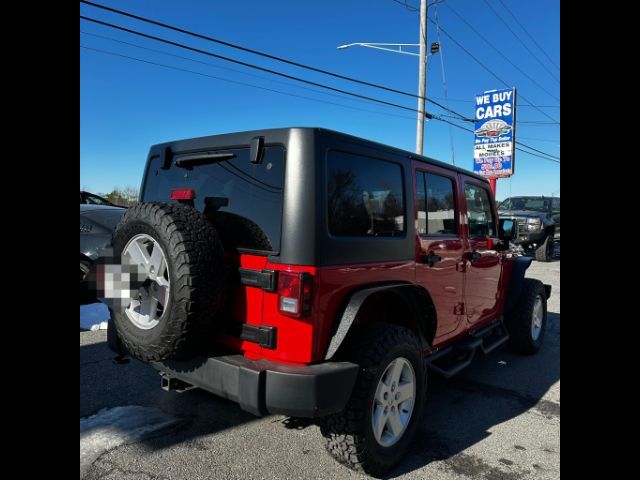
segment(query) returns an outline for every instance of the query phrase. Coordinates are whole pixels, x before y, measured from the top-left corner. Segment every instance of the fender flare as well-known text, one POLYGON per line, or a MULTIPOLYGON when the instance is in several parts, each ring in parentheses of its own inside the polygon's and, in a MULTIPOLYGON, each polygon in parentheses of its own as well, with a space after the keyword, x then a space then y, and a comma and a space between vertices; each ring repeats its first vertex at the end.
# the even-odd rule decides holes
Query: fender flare
POLYGON ((534 258, 522 256, 516 258, 513 265, 508 287, 507 292, 504 310, 505 313, 510 311, 516 304, 521 292, 524 281, 526 271, 532 263, 533 259, 534 258))
MULTIPOLYGON (((383 291, 393 291, 400 296, 410 294, 409 289, 421 288, 413 284, 407 283, 394 282, 381 285, 373 286, 358 290, 350 295, 346 304, 336 317, 337 322, 337 326, 334 330, 324 358, 328 360, 333 357, 346 338, 357 315, 364 302, 373 294, 383 291)), ((408 307, 419 319, 422 314, 420 305, 406 297, 408 301, 408 307)), ((418 320, 418 329, 421 341, 424 345, 428 345, 428 341, 423 330, 424 325, 418 320)))

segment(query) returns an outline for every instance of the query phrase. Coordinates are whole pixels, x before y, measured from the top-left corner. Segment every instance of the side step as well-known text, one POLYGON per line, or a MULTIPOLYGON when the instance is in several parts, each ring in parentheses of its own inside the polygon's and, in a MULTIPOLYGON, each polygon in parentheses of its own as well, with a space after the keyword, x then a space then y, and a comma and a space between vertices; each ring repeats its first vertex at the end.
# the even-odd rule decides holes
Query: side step
POLYGON ((428 368, 445 378, 449 378, 458 373, 471 363, 477 350, 480 349, 484 354, 488 354, 506 342, 510 338, 504 326, 502 321, 499 321, 479 331, 471 333, 465 338, 453 345, 447 347, 427 357, 426 362, 428 368))

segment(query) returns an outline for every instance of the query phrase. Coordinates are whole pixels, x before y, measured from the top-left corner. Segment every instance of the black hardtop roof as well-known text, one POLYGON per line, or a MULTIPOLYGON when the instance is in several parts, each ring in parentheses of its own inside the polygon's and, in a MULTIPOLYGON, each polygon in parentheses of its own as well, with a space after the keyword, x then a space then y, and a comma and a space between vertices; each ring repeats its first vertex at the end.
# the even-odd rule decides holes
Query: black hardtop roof
POLYGON ((365 142, 378 149, 405 156, 467 175, 488 183, 487 179, 468 170, 434 159, 368 139, 363 138, 325 128, 317 127, 286 127, 282 128, 276 128, 227 133, 174 141, 153 146, 156 147, 165 147, 189 141, 193 141, 206 142, 210 140, 213 144, 221 145, 226 142, 232 145, 249 144, 251 139, 256 136, 263 136, 267 137, 275 135, 279 136, 288 134, 291 130, 302 130, 313 131, 320 135, 324 135, 338 137, 348 141, 365 142))

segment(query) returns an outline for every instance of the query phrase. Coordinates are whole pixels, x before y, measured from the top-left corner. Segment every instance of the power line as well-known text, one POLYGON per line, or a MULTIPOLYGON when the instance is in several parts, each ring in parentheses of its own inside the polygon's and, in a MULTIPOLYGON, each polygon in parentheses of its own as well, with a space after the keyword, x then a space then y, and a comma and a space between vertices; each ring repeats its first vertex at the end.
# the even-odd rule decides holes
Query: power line
POLYGON ((412 120, 416 118, 385 112, 381 112, 338 103, 329 101, 291 93, 252 84, 244 82, 211 75, 196 71, 168 65, 122 54, 106 50, 86 46, 81 44, 80 47, 84 49, 109 55, 123 58, 147 64, 192 74, 217 80, 249 87, 298 98, 304 99, 327 104, 383 115, 392 116, 412 120))
POLYGON ((547 54, 545 49, 541 47, 535 39, 522 24, 513 13, 505 3, 501 0, 499 0, 503 7, 508 11, 511 16, 522 29, 529 37, 545 56, 549 61, 556 69, 560 70, 560 68, 547 54))
MULTIPOLYGON (((179 55, 129 42, 111 37, 81 30, 80 33, 94 37, 129 46, 139 49, 157 53, 163 55, 181 59, 196 63, 245 75, 275 83, 316 93, 321 95, 325 95, 351 101, 355 101, 370 104, 367 100, 350 97, 306 87, 283 81, 278 80, 264 76, 254 74, 240 70, 195 59, 190 57, 179 55)), ((398 116, 402 118, 411 118, 404 116, 398 116)))
POLYGON ((556 145, 559 141, 560 140, 541 139, 540 138, 524 137, 520 136, 519 138, 521 139, 528 140, 543 142, 552 143, 556 143, 556 145))
MULTIPOLYGON (((477 63, 484 69, 507 87, 510 87, 510 85, 502 79, 485 65, 467 49, 444 29, 445 28, 440 27, 440 30, 466 53, 477 63)), ((524 95, 520 94, 523 99, 528 102, 528 105, 537 110, 543 115, 548 118, 552 120, 557 122, 557 120, 552 117, 538 107, 532 102, 525 97, 524 95)), ((433 19, 429 17, 429 21, 436 26, 436 23, 433 19)))
MULTIPOLYGON (((485 65, 467 49, 459 42, 448 33, 444 28, 440 26, 440 30, 460 48, 484 69, 505 86, 509 88, 511 86, 501 78, 485 65)), ((519 93, 519 96, 523 98, 530 105, 537 110, 543 115, 549 119, 557 122, 558 120, 552 117, 542 110, 534 105, 534 104, 523 95, 519 93)), ((429 21, 435 24, 433 19, 429 18, 429 21)))
POLYGON ((150 39, 171 45, 198 53, 230 62, 261 71, 269 73, 293 80, 355 97, 372 101, 381 104, 394 107, 413 112, 417 112, 417 110, 409 107, 349 91, 333 87, 309 80, 305 79, 253 64, 224 56, 176 42, 110 23, 81 15, 81 19, 85 20, 111 28, 123 31, 142 37, 150 39))
MULTIPOLYGON (((524 124, 529 125, 529 124, 545 126, 549 126, 560 125, 559 122, 543 121, 524 121, 518 120, 518 124, 524 124)), ((452 115, 441 114, 441 116, 455 119, 460 121, 464 121, 470 123, 475 123, 476 121, 477 120, 471 119, 461 119, 457 117, 451 116, 452 115)))
MULTIPOLYGON (((560 157, 542 151, 516 140, 516 150, 525 151, 520 148, 518 146, 529 149, 542 155, 546 155, 545 159, 555 161, 559 164, 560 157)), ((474 130, 461 126, 443 118, 439 115, 431 114, 434 119, 442 121, 461 129, 471 133, 475 133, 474 130)), ((531 153, 526 151, 524 153, 531 153)))
POLYGON ((445 4, 451 11, 477 35, 481 38, 494 50, 500 55, 510 64, 533 83, 537 86, 548 95, 554 99, 560 102, 559 98, 554 95, 518 66, 512 62, 510 58, 501 51, 490 41, 471 24, 459 13, 449 4, 445 4))
POLYGON ((403 6, 408 10, 412 12, 417 12, 420 10, 419 9, 413 6, 408 4, 407 0, 402 1, 398 0, 393 0, 394 2, 399 4, 403 6))
MULTIPOLYGON (((517 150, 542 159, 554 162, 560 164, 559 157, 555 156, 534 148, 528 145, 518 141, 516 141, 515 151, 517 150), (535 151, 541 154, 536 154, 524 149, 525 148, 535 151)), ((449 124, 455 127, 474 134, 474 130, 468 128, 454 123, 450 121, 440 117, 440 116, 432 113, 432 118, 449 124)))
MULTIPOLYGON (((344 80, 379 89, 415 98, 422 98, 419 95, 378 84, 358 79, 297 62, 260 51, 242 46, 188 30, 127 12, 86 0, 80 0, 80 2, 94 7, 100 9, 114 13, 168 29, 191 36, 212 42, 249 53, 257 55, 287 64, 344 80)), ((425 100, 437 106, 446 110, 447 108, 425 96, 425 100)), ((457 114, 454 110, 447 110, 452 113, 457 114)))
MULTIPOLYGON (((560 105, 541 105, 521 104, 523 105, 518 105, 518 108, 522 108, 524 107, 531 108, 529 107, 548 108, 560 108, 560 105)), ((448 98, 448 101, 452 102, 467 103, 476 103, 472 100, 462 99, 456 99, 448 98)), ((443 98, 439 97, 434 97, 432 98, 444 100, 443 98)))
MULTIPOLYGON (((414 120, 414 118, 385 112, 380 112, 337 103, 305 96, 284 92, 278 90, 238 81, 232 80, 195 71, 146 60, 105 50, 79 45, 83 49, 139 62, 164 68, 183 72, 235 84, 272 92, 289 96, 332 105, 383 115, 398 117, 410 120, 414 120)), ((443 122, 465 131, 473 133, 471 129, 458 125, 435 114, 428 115, 435 120, 443 122)), ((559 162, 545 156, 535 154, 522 149, 516 146, 516 150, 519 150, 523 152, 542 159, 559 162)), ((523 145, 524 147, 531 148, 527 145, 523 145)), ((550 155, 543 152, 544 155, 550 155)))
MULTIPOLYGON (((417 95, 359 79, 345 76, 307 65, 234 44, 157 21, 85 0, 80 2, 91 6, 148 23, 220 44, 303 68, 346 80, 415 98, 422 98, 417 95)), ((84 19, 122 30, 181 47, 229 61, 294 80, 359 98, 365 100, 373 101, 398 108, 418 112, 415 109, 357 94, 288 75, 268 69, 207 52, 180 44, 148 35, 128 29, 85 17, 81 15, 84 19)), ((463 119, 469 121, 467 117, 425 96, 425 100, 463 119)), ((544 115, 553 120, 554 119, 540 110, 544 115)), ((441 28, 445 34, 451 38, 449 34, 441 28)), ((404 1, 403 5, 409 6, 404 1)), ((528 101, 524 96, 520 95, 524 99, 528 101)))
POLYGON ((559 80, 539 59, 526 45, 507 23, 498 13, 488 1, 484 0, 485 3, 495 15, 505 26, 518 40, 523 46, 540 65, 551 75, 558 84, 561 82, 559 80))
MULTIPOLYGON (((418 111, 412 108, 390 102, 344 90, 297 77, 263 67, 213 53, 176 42, 99 20, 80 15, 81 19, 146 38, 164 43, 205 55, 234 63, 269 73, 300 82, 326 89, 365 100, 414 112, 418 111)), ((229 81, 229 80, 175 67, 168 67, 164 65, 156 63, 124 56, 124 57, 152 64, 189 72, 222 80, 229 81)), ((298 95, 291 94, 249 84, 245 85, 301 98, 309 98, 298 95)), ((425 112, 426 118, 433 118, 453 125, 458 126, 433 114, 425 112)), ((467 121, 469 120, 457 112, 442 106, 445 110, 450 111, 459 116, 462 121, 467 121)), ((343 107, 364 110, 354 107, 349 107, 331 102, 313 99, 324 103, 335 104, 343 107)), ((443 32, 450 37, 445 30, 440 27, 443 32)), ((85 0, 80 1, 84 3, 92 3, 85 0)), ((538 151, 545 155, 552 156, 544 152, 538 151)), ((103 53, 113 53, 103 51, 103 53)), ((244 82, 234 82, 241 84, 244 82)))
MULTIPOLYGON (((448 91, 445 72, 444 57, 444 52, 442 46, 440 46, 439 53, 441 68, 441 73, 443 84, 443 90, 445 97, 445 102, 448 107, 448 91)), ((452 162, 455 166, 455 151, 454 146, 453 133, 450 124, 449 127, 449 132, 452 160, 452 162)), ((438 44, 440 44, 439 25, 438 10, 436 5, 435 11, 436 25, 436 37, 438 44)))

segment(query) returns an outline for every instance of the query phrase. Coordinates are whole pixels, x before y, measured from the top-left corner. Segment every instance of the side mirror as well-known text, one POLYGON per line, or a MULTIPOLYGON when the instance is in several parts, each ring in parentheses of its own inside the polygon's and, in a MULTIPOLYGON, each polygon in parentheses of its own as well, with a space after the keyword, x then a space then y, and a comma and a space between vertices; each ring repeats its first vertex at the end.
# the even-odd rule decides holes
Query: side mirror
POLYGON ((509 243, 512 239, 517 237, 518 233, 518 229, 517 222, 512 219, 505 218, 499 220, 499 239, 508 247, 509 243))

